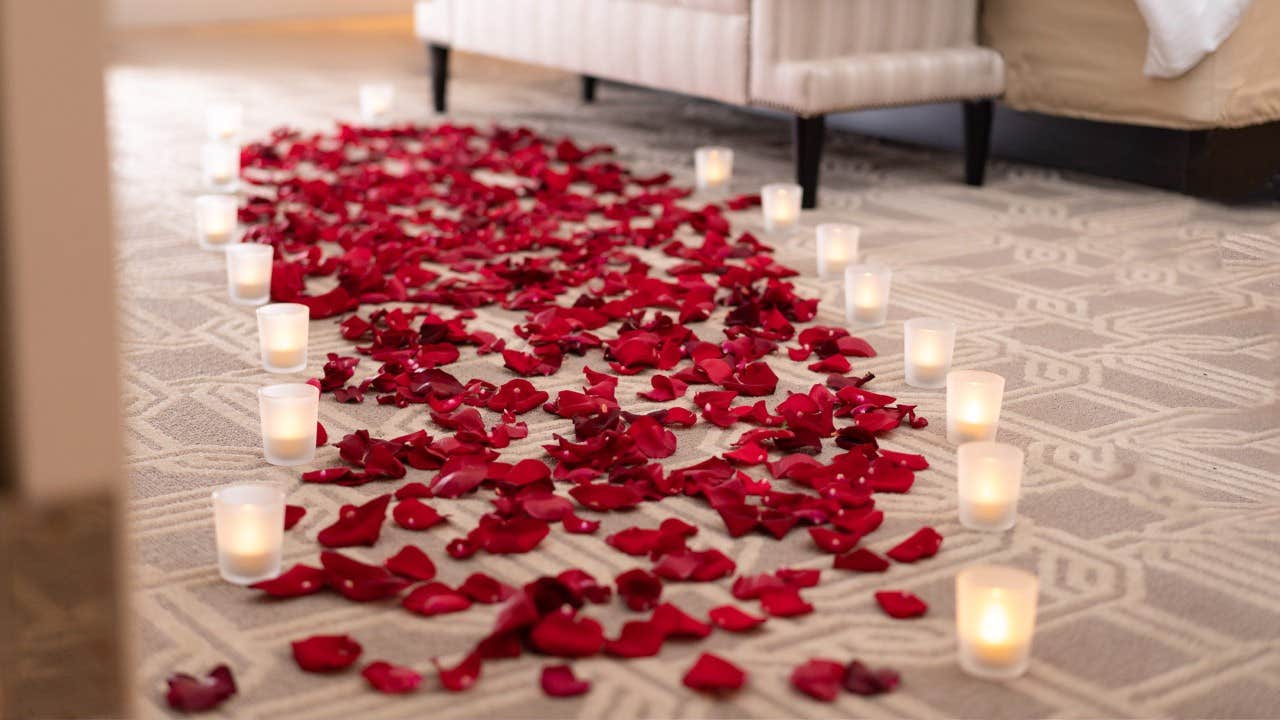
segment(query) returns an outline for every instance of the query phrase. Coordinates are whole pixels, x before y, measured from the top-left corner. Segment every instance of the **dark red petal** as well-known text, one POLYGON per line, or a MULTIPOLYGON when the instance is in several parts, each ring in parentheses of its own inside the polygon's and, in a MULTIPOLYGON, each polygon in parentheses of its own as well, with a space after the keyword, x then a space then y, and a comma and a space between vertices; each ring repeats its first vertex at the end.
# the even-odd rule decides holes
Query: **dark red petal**
POLYGON ((284 530, 290 530, 306 515, 307 511, 304 507, 293 505, 285 505, 284 530))
POLYGON ((649 621, 632 621, 624 623, 622 627, 618 638, 607 640, 603 649, 610 655, 627 658, 650 657, 658 654, 666 636, 660 627, 649 621))
POLYGON ((901 619, 918 617, 924 615, 928 608, 927 604, 917 596, 909 592, 903 591, 880 591, 875 593, 875 599, 886 614, 894 618, 901 619))
POLYGON ((590 681, 577 679, 569 665, 549 665, 542 669, 540 683, 544 693, 552 697, 570 697, 580 695, 588 692, 591 686, 590 681))
POLYGON ((393 510, 393 518, 397 525, 406 529, 419 531, 428 529, 446 521, 446 517, 438 513, 435 509, 415 498, 409 498, 400 501, 393 510))
POLYGON ((169 707, 185 712, 199 712, 215 708, 236 693, 237 689, 232 672, 228 666, 224 664, 215 667, 203 678, 197 678, 184 673, 175 673, 167 678, 168 691, 165 697, 169 707))
POLYGON ((590 656, 597 653, 603 648, 605 640, 602 626, 596 621, 587 617, 575 617, 573 609, 562 609, 546 615, 534 626, 529 635, 530 645, 536 650, 545 654, 570 658, 590 656))
POLYGON ((655 575, 642 569, 637 568, 624 572, 617 577, 615 582, 619 595, 630 609, 636 611, 644 611, 656 607, 663 590, 662 581, 655 575))
POLYGON ((849 691, 862 696, 870 696, 892 691, 900 682, 899 674, 895 671, 890 669, 871 670, 859 660, 853 660, 846 669, 842 685, 849 691))
POLYGON ((410 482, 398 488, 394 494, 395 500, 404 500, 412 498, 432 498, 433 494, 429 487, 423 483, 419 482, 410 482))
POLYGON ((290 643, 295 661, 302 670, 310 672, 330 672, 344 669, 354 663, 360 656, 363 648, 348 635, 318 635, 290 643))
POLYGON ((600 585, 594 577, 582 570, 574 568, 562 572, 555 578, 571 590, 574 595, 583 600, 598 604, 606 603, 611 599, 613 590, 610 586, 600 585))
POLYGON ((890 564, 886 559, 865 548, 860 548, 846 554, 835 556, 833 566, 838 569, 848 570, 858 572, 884 572, 889 568, 890 564))
POLYGON ((336 522, 320 531, 317 538, 321 545, 332 548, 359 545, 371 546, 376 543, 385 519, 386 510, 391 498, 390 493, 378 497, 358 507, 352 512, 342 514, 336 522))
POLYGON ((845 666, 838 662, 825 659, 812 659, 794 668, 790 680, 795 688, 816 699, 829 702, 835 699, 841 688, 846 672, 845 666))
POLYGON ((844 553, 853 548, 861 537, 855 534, 848 534, 821 527, 811 527, 808 531, 815 544, 826 553, 844 553))
POLYGON ((365 667, 361 673, 372 687, 382 693, 395 694, 407 693, 416 689, 421 682, 422 676, 411 668, 393 665, 385 661, 374 661, 365 667))
POLYGON ((813 606, 800 596, 798 589, 791 587, 785 587, 781 589, 767 590, 760 598, 762 608, 768 615, 776 617, 789 617, 806 614, 813 611, 813 606))
POLYGON ((935 556, 942 543, 943 537, 931 527, 923 527, 914 534, 887 552, 889 557, 899 562, 911 563, 921 559, 935 556))
POLYGON ((562 525, 566 532, 574 534, 590 534, 596 532, 602 523, 598 520, 590 520, 579 517, 571 513, 565 515, 561 521, 562 525))
POLYGON ((482 658, 478 652, 472 652, 467 656, 456 666, 452 668, 444 668, 436 658, 431 661, 437 667, 439 681, 446 690, 453 692, 465 691, 475 684, 481 674, 482 658))
POLYGON ((291 569, 275 578, 255 583, 251 587, 266 592, 269 596, 285 598, 300 596, 318 592, 327 586, 325 570, 301 564, 295 564, 291 569))
POLYGON ((711 633, 711 626, 689 615, 676 606, 670 603, 663 603, 656 608, 650 620, 655 625, 668 637, 704 638, 711 633))
POLYGON ((439 582, 431 582, 414 588, 403 600, 402 606, 412 612, 426 616, 459 612, 470 608, 472 603, 469 597, 439 582))
POLYGON ((692 689, 707 692, 723 692, 736 690, 742 687, 746 679, 746 673, 728 661, 710 653, 703 653, 684 676, 683 683, 692 689))
POLYGON ((322 423, 317 422, 316 443, 317 448, 322 447, 328 444, 328 435, 326 430, 322 423))
POLYGON ((582 505, 587 508, 601 512, 633 508, 640 503, 643 498, 637 491, 627 486, 596 483, 578 485, 570 490, 569 494, 582 505))
POLYGON ((475 602, 485 604, 493 604, 507 599, 516 593, 516 589, 497 580, 483 573, 478 572, 469 575, 463 583, 458 587, 458 591, 467 596, 475 602))
POLYGON ((437 568, 425 551, 413 545, 406 545, 394 555, 384 560, 384 566, 392 572, 405 577, 421 581, 430 581, 436 576, 437 568))
POLYGON ((343 467, 337 467, 305 472, 302 476, 303 482, 318 483, 322 484, 339 482, 352 478, 354 474, 351 468, 343 467))
POLYGON ((712 609, 709 613, 709 620, 719 628, 732 632, 744 632, 754 629, 766 621, 765 617, 755 616, 745 612, 734 605, 724 605, 712 609))
POLYGON ((817 569, 802 569, 780 568, 774 572, 778 579, 788 585, 800 588, 814 587, 819 583, 821 575, 821 571, 817 569))
POLYGON ((362 602, 379 599, 396 595, 410 583, 380 566, 365 564, 335 552, 321 552, 321 561, 326 573, 327 584, 349 599, 362 602))

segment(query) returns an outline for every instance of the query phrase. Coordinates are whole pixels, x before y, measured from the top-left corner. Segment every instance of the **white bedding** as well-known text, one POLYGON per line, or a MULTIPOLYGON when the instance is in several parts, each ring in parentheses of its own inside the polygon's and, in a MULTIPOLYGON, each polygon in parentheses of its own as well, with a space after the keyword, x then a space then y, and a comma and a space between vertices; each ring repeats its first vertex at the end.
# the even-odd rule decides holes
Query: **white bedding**
POLYGON ((1144 73, 1151 77, 1176 78, 1191 69, 1210 53, 1216 50, 1235 29, 1251 0, 1135 0, 1148 28, 1149 34, 1144 73))

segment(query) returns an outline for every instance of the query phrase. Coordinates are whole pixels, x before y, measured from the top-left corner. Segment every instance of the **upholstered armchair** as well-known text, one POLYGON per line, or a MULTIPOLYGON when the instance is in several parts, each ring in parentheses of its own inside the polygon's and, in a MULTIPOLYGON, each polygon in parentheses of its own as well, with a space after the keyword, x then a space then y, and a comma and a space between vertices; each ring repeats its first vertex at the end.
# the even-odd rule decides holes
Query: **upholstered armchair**
POLYGON ((583 100, 594 101, 597 78, 611 79, 736 104, 773 108, 792 114, 796 178, 804 189, 803 206, 815 207, 826 114, 932 102, 963 101, 966 144, 965 177, 968 184, 981 185, 989 146, 992 100, 1003 91, 1004 67, 1000 54, 976 44, 977 0, 420 0, 415 11, 415 32, 428 44, 436 111, 445 112, 449 49, 453 48, 554 67, 582 75, 583 100))

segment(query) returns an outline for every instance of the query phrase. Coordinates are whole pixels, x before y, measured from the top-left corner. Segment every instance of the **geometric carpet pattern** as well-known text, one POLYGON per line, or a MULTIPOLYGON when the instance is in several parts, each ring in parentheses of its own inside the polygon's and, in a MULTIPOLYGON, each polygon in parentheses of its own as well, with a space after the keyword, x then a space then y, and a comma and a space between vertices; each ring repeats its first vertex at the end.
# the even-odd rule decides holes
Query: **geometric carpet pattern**
MULTIPOLYGON (((417 535, 450 584, 477 570, 514 584, 574 566, 606 579, 635 564, 599 541, 608 531, 676 516, 701 526, 699 542, 731 554, 743 574, 792 565, 824 569, 823 583, 805 593, 818 612, 795 619, 772 619, 758 635, 713 634, 705 643, 668 645, 655 659, 578 661, 575 671, 595 684, 581 699, 547 699, 537 685, 538 658, 489 664, 471 692, 446 694, 430 676, 417 693, 401 698, 371 692, 356 672, 319 677, 297 671, 288 641, 320 632, 350 633, 365 646, 366 657, 404 662, 429 675, 431 656, 456 661, 492 624, 489 607, 432 620, 323 593, 276 604, 218 579, 209 491, 230 481, 279 481, 310 513, 286 538, 286 563, 315 561, 315 533, 366 489, 301 485, 294 470, 270 467, 261 458, 255 390, 272 380, 258 367, 254 312, 227 303, 222 257, 198 250, 192 231, 204 105, 214 99, 244 102, 251 136, 284 123, 316 130, 353 115, 358 82, 384 78, 399 86, 398 116, 431 122, 421 50, 398 21, 135 33, 119 38, 108 78, 119 240, 118 259, 128 454, 137 707, 141 716, 164 718, 163 677, 230 663, 241 693, 219 711, 222 716, 287 718, 800 717, 1266 717, 1280 709, 1280 408, 1276 395, 1280 322, 1280 206, 1227 206, 1110 181, 995 161, 983 189, 961 184, 959 157, 833 133, 823 163, 822 208, 804 214, 802 231, 774 243, 782 262, 803 271, 797 289, 821 300, 818 323, 843 324, 839 287, 813 278, 813 226, 837 219, 862 226, 862 256, 894 268, 889 323, 863 335, 881 354, 854 366, 877 374, 871 388, 919 405, 930 427, 892 433, 885 446, 926 455, 931 464, 906 496, 879 495, 887 520, 869 544, 880 552, 926 523, 947 538, 937 558, 872 577, 840 573, 797 532, 781 543, 757 537, 728 538, 713 510, 682 498, 647 504, 586 538, 553 532, 535 554, 450 561, 440 547, 454 532, 417 535), (966 532, 956 521, 954 448, 944 440, 943 392, 910 389, 902 381, 902 320, 927 314, 959 322, 954 368, 996 371, 1007 379, 999 438, 1027 451, 1019 524, 1009 533, 966 532), (965 565, 989 561, 1022 566, 1041 577, 1040 611, 1031 670, 1017 681, 993 684, 964 676, 955 664, 953 577, 965 565), (816 655, 893 666, 904 676, 898 691, 867 700, 846 693, 830 706, 799 696, 786 681, 792 667, 816 655), (697 654, 709 649, 752 673, 746 689, 722 702, 686 690, 679 679, 697 654), (930 602, 929 615, 911 622, 890 620, 874 605, 873 590, 908 589, 930 602)), ((736 149, 735 191, 790 176, 786 127, 774 117, 634 88, 605 86, 596 105, 581 106, 571 76, 462 55, 455 59, 451 117, 465 123, 525 124, 544 134, 614 144, 621 160, 641 173, 666 170, 691 183, 693 147, 715 141, 736 149)), ((361 427, 389 438, 427 425, 423 412, 375 405, 340 405, 325 398, 319 412, 333 438, 361 427)), ((695 615, 732 599, 725 583, 667 585, 667 598, 695 615)), ((682 437, 672 468, 722 452, 739 432, 700 429, 682 437)), ((531 436, 503 458, 531 457, 563 422, 537 410, 525 416, 531 436)), ((310 375, 317 375, 325 352, 349 350, 330 320, 313 322, 310 375)), ((509 378, 498 362, 467 351, 450 371, 461 377, 509 378)), ((806 389, 816 376, 772 358, 783 390, 806 389)), ((534 382, 549 392, 581 385, 580 364, 567 363, 559 374, 534 382)), ((509 335, 514 315, 485 309, 472 327, 509 335)), ((462 529, 486 510, 482 499, 447 503, 462 529)), ((389 523, 382 543, 357 557, 376 560, 409 536, 389 523)), ((648 385, 643 376, 621 381, 620 400, 648 385)), ((600 617, 612 634, 625 617, 616 605, 600 617)), ((734 214, 735 229, 759 230, 755 213, 734 214)), ((334 464, 336 449, 325 448, 315 466, 334 464)))

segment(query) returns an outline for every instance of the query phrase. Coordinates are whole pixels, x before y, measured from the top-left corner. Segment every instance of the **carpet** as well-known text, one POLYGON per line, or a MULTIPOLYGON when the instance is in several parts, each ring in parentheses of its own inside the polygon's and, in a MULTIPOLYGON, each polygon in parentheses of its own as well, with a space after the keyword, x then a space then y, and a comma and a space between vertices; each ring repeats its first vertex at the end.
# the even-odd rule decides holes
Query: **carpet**
MULTIPOLYGON (((793 620, 772 620, 764 633, 667 647, 659 657, 635 661, 586 660, 575 667, 596 686, 580 700, 551 700, 537 688, 538 660, 493 663, 473 691, 448 695, 428 681, 417 695, 397 699, 370 692, 355 672, 329 678, 300 673, 289 656, 288 641, 323 631, 351 633, 376 657, 396 658, 427 672, 431 655, 455 660, 489 629, 493 613, 482 609, 430 620, 317 595, 275 606, 217 579, 208 492, 233 480, 281 481, 310 513, 286 541, 286 562, 315 560, 314 536, 345 503, 376 490, 300 486, 296 472, 264 465, 258 439, 255 388, 272 380, 257 368, 253 312, 227 304, 221 258, 196 249, 191 223, 205 102, 234 98, 247 104, 250 135, 284 123, 315 129, 354 115, 356 84, 372 77, 397 82, 403 117, 429 120, 423 57, 402 23, 369 22, 141 32, 120 37, 108 77, 120 244, 118 251, 129 458, 138 709, 142 716, 165 716, 161 680, 173 670, 202 671, 221 661, 234 666, 242 692, 221 711, 226 717, 500 717, 1261 717, 1280 707, 1280 543, 1280 440, 1275 388, 1280 209, 1274 206, 1228 207, 1122 184, 997 162, 981 190, 960 184, 960 158, 845 136, 832 137, 824 165, 822 208, 804 215, 803 225, 839 219, 862 225, 864 256, 895 267, 890 322, 865 336, 882 354, 857 366, 878 375, 872 387, 915 404, 935 422, 923 431, 897 433, 887 445, 931 459, 910 495, 883 497, 887 519, 871 546, 881 551, 926 523, 948 538, 937 558, 878 577, 836 575, 799 534, 782 543, 754 536, 730 540, 707 507, 674 499, 642 508, 619 524, 653 525, 671 515, 701 526, 700 543, 726 551, 746 574, 789 564, 825 569, 825 583, 805 594, 820 612, 793 620), (1005 535, 964 532, 955 520, 954 456, 942 433, 942 394, 902 385, 901 320, 939 314, 961 322, 954 367, 992 370, 1008 378, 1000 438, 1028 452, 1019 525, 1005 535), (963 676, 954 662, 952 579, 958 569, 981 560, 1033 568, 1041 577, 1041 606, 1032 669, 1019 681, 995 685, 963 676), (901 669, 904 684, 890 695, 821 705, 795 693, 786 680, 792 666, 812 657, 856 658, 901 669), (704 649, 728 656, 752 672, 749 687, 727 701, 703 697, 680 686, 680 676, 704 649), (884 617, 870 595, 890 583, 930 600, 930 614, 907 624, 884 617)), ((617 145, 620 157, 641 172, 669 170, 689 182, 693 147, 712 141, 738 149, 735 189, 745 191, 790 175, 785 130, 778 121, 725 107, 636 89, 605 86, 596 106, 579 106, 573 77, 465 56, 457 58, 452 100, 459 121, 529 125, 543 133, 617 145)), ((536 555, 440 561, 442 580, 455 584, 477 569, 514 583, 577 565, 603 579, 635 565, 598 542, 556 533, 536 555)), ((392 407, 323 403, 320 416, 332 434, 364 428, 384 438, 420 428, 425 418, 392 407)), ((726 584, 671 586, 669 599, 696 612, 731 600, 726 584)), ((737 432, 710 431, 681 445, 672 467, 722 452, 737 432)), ((808 277, 799 288, 821 299, 820 323, 841 325, 838 288, 808 277)), ((318 320, 312 327, 312 375, 325 352, 347 349, 335 325, 318 320)), ((801 269, 813 267, 811 234, 802 232, 779 245, 779 260, 801 269)), ((527 457, 562 421, 531 413, 527 457)), ((458 373, 509 377, 496 361, 469 356, 458 373)), ((464 528, 485 510, 479 500, 449 505, 464 528)), ((578 387, 579 369, 568 362, 544 389, 578 387)), ((812 374, 785 373, 780 389, 807 389, 812 374)), ((444 535, 420 542, 438 559, 444 535)), ((386 548, 412 539, 391 527, 386 548)), ((510 316, 493 316, 492 331, 511 327, 510 316)), ((736 227, 757 228, 754 216, 741 214, 736 227)))

